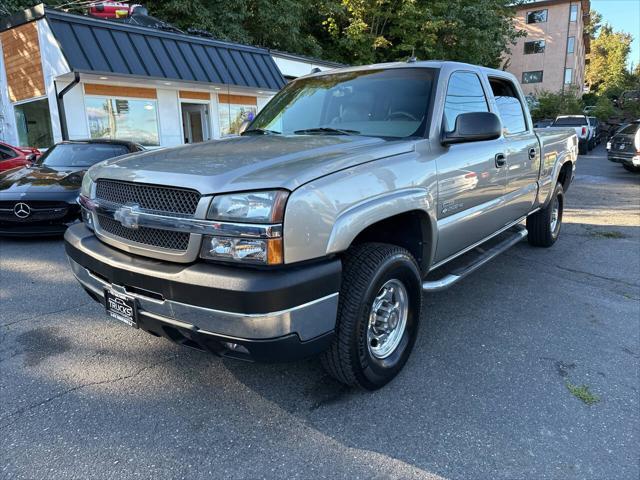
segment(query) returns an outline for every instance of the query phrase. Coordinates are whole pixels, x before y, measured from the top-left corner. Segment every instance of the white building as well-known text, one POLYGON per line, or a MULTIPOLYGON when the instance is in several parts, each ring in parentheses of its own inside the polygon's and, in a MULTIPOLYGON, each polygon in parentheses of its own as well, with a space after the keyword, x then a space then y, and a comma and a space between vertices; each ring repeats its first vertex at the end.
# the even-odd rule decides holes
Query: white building
POLYGON ((62 12, 39 6, 0 20, 0 140, 14 145, 45 147, 64 139, 115 138, 131 140, 149 147, 170 146, 201 141, 235 134, 242 120, 253 117, 288 80, 309 73, 316 68, 326 70, 340 65, 280 52, 190 35, 172 33, 161 30, 62 12))

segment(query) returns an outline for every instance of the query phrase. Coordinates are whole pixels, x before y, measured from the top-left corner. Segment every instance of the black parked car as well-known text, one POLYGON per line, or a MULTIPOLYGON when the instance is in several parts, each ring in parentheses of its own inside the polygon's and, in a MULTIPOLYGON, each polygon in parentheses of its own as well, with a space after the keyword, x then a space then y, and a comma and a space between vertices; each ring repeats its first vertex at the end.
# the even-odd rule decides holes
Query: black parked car
POLYGON ((93 164, 111 158, 142 150, 145 148, 132 142, 112 140, 95 140, 66 141, 56 144, 32 165, 0 173, 0 235, 53 235, 63 233, 68 225, 79 219, 80 211, 76 202, 84 173, 93 164))
POLYGON ((636 121, 625 126, 616 132, 610 139, 607 145, 608 159, 614 162, 622 163, 625 169, 634 172, 640 172, 640 121, 636 121))

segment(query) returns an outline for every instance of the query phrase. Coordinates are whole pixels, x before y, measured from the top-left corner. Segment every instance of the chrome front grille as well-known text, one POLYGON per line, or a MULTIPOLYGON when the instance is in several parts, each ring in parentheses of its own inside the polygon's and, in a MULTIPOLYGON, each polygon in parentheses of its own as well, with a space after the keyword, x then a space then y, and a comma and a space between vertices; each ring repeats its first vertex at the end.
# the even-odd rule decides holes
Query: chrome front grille
MULTIPOLYGON (((201 196, 199 192, 190 189, 153 185, 106 179, 97 179, 95 195, 98 204, 107 206, 116 211, 122 206, 134 207, 149 213, 179 218, 191 218, 195 215, 201 196)), ((190 243, 191 234, 187 232, 167 230, 145 226, 128 226, 114 215, 98 212, 95 218, 97 226, 96 233, 108 242, 126 249, 133 248, 135 253, 162 258, 164 253, 169 253, 174 260, 188 261, 191 255, 190 243), (182 257, 179 260, 176 254, 182 257)))
POLYGON ((127 241, 149 246, 178 251, 186 251, 188 247, 190 235, 189 233, 155 229, 144 227, 140 227, 136 229, 132 229, 125 227, 119 222, 108 216, 97 214, 99 228, 103 231, 127 241))
POLYGON ((191 216, 195 213, 201 195, 194 190, 134 183, 129 182, 103 179, 99 179, 96 184, 96 198, 114 204, 136 204, 143 209, 165 214, 186 215, 191 216))

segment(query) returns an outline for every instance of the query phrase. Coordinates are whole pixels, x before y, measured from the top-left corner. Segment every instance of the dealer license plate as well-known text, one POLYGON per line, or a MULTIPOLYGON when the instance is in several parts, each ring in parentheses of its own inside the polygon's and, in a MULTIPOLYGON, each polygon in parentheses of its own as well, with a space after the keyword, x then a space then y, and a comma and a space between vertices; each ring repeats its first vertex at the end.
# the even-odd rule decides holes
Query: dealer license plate
POLYGON ((130 326, 137 328, 137 313, 136 302, 134 298, 125 294, 120 293, 110 289, 106 289, 105 292, 106 308, 107 314, 113 318, 123 322, 130 326))

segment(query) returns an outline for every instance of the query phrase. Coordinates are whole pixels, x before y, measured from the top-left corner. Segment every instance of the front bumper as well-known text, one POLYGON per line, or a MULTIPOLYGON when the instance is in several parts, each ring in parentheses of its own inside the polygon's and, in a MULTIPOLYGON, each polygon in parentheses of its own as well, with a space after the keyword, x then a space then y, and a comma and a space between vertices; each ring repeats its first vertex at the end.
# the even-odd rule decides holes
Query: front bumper
POLYGON ((65 248, 75 276, 92 298, 104 304, 104 290, 111 287, 135 298, 138 308, 139 326, 150 333, 166 337, 176 342, 224 355, 262 361, 284 361, 313 355, 327 348, 334 333, 341 273, 341 262, 335 259, 303 266, 264 270, 218 265, 201 262, 187 265, 138 257, 112 248, 99 241, 82 223, 69 228, 65 234, 65 248))

